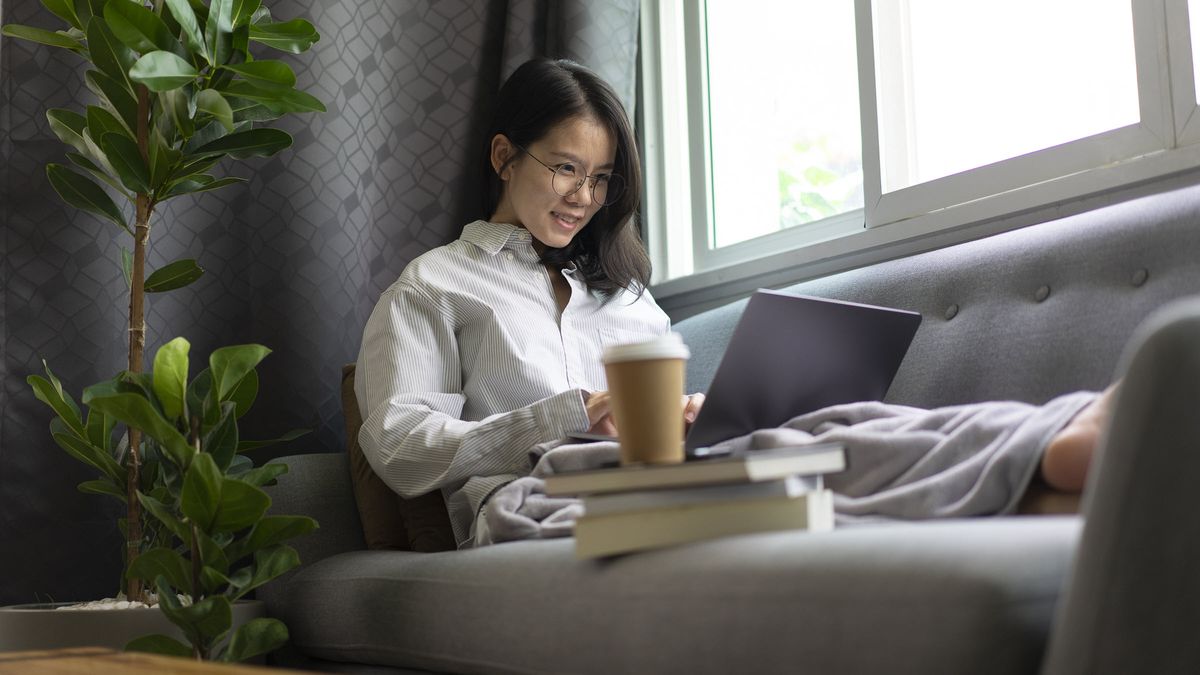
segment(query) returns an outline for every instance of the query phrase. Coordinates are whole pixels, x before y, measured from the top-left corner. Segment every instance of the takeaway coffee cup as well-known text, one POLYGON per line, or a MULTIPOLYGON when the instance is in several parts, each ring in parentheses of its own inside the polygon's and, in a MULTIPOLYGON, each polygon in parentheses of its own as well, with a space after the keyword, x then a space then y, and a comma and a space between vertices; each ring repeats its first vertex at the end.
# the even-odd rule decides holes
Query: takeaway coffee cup
POLYGON ((682 398, 685 375, 685 363, 690 354, 679 333, 670 333, 659 338, 643 342, 609 346, 603 355, 614 420, 618 430, 621 461, 623 465, 644 463, 662 464, 683 462, 684 456, 683 443, 682 398))

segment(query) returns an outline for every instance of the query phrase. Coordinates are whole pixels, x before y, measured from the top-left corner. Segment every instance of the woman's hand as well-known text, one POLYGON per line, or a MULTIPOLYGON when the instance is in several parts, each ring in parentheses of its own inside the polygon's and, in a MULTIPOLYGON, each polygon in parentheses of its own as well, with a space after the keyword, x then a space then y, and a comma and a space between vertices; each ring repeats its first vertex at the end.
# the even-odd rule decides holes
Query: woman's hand
POLYGON ((684 395, 682 400, 685 434, 695 420, 703 405, 706 398, 705 394, 701 393, 696 393, 688 395, 684 395))
POLYGON ((617 430, 615 422, 612 416, 611 401, 611 396, 608 391, 585 392, 585 404, 590 426, 587 432, 616 436, 617 430))

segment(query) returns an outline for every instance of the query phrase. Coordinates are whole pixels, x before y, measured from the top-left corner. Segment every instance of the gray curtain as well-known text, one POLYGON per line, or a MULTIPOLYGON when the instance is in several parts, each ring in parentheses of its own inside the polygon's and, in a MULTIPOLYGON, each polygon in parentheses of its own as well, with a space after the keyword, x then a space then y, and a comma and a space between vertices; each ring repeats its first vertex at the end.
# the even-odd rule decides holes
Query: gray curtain
MULTIPOLYGON (((612 82, 633 110, 639 0, 575 1, 475 0, 268 0, 267 5, 281 18, 306 17, 323 36, 311 52, 291 59, 301 86, 325 101, 329 112, 283 120, 296 144, 273 159, 224 165, 228 173, 249 178, 247 184, 168 203, 154 218, 149 269, 181 257, 195 257, 208 274, 188 288, 148 299, 148 354, 176 334, 190 339, 194 361, 222 345, 258 341, 274 350, 260 369, 263 389, 242 431, 246 437, 271 437, 298 426, 313 431, 301 440, 254 456, 259 461, 290 453, 342 451, 339 367, 356 357, 363 324, 381 290, 418 254, 456 238, 465 222, 480 216, 477 168, 491 102, 502 79, 524 60, 539 55, 573 58, 595 69, 612 82)), ((63 204, 45 179, 45 164, 64 161, 64 147, 50 131, 43 112, 52 106, 80 109, 87 96, 78 59, 69 53, 0 37, 0 211, 3 217, 0 310, 0 604, 90 599, 114 592, 118 586, 120 544, 112 499, 77 493, 74 485, 93 476, 48 439, 49 410, 35 400, 24 380, 46 360, 72 393, 125 367, 127 294, 118 261, 128 236, 98 219, 63 204)), ((35 0, 0 0, 0 21, 55 28, 56 20, 35 0)))

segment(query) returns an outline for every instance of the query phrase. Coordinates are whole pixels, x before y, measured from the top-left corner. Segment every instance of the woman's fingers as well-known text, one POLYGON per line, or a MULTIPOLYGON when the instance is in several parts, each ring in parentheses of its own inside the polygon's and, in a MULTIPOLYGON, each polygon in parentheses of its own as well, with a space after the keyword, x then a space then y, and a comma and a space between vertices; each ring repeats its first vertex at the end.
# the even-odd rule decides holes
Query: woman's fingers
POLYGON ((608 391, 599 391, 590 393, 585 403, 590 426, 589 433, 607 434, 615 436, 617 432, 615 423, 611 414, 611 397, 608 391))
POLYGON ((706 397, 702 392, 683 396, 683 412, 685 423, 690 425, 695 419, 703 405, 706 397))

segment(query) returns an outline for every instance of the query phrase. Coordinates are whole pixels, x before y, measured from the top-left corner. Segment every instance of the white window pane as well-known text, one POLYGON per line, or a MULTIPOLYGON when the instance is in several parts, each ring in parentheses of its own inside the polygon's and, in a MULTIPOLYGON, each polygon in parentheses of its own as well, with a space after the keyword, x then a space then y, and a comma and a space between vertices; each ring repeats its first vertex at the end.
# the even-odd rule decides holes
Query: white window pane
POLYGON ((1136 123, 1140 120, 1130 0, 876 0, 876 61, 884 191, 887 192, 1136 123))
POLYGON ((863 193, 853 3, 848 1, 810 0, 755 0, 749 7, 744 0, 708 0, 706 10, 711 161, 713 181, 714 219, 711 245, 720 247, 862 207, 863 193))
POLYGON ((1200 0, 1188 0, 1188 12, 1190 29, 1190 33, 1192 40, 1192 55, 1193 75, 1197 102, 1200 103, 1200 38, 1200 0))

